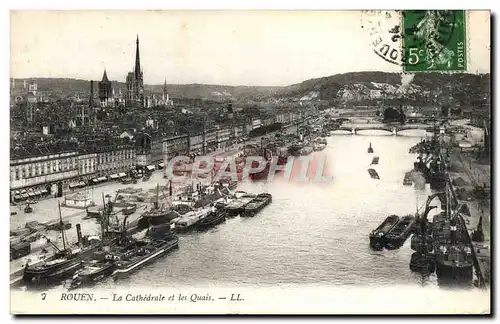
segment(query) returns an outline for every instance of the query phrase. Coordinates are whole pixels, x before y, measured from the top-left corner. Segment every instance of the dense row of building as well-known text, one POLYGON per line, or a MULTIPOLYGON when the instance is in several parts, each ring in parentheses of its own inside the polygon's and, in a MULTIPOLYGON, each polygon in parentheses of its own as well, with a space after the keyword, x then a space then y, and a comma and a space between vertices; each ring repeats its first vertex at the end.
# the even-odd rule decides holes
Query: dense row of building
POLYGON ((29 150, 11 150, 10 169, 10 185, 12 200, 19 200, 34 196, 46 194, 51 195, 63 192, 75 186, 87 184, 96 184, 104 180, 120 178, 128 174, 133 170, 141 170, 150 171, 163 166, 175 156, 194 156, 225 149, 246 138, 252 130, 275 123, 287 124, 297 122, 302 118, 301 114, 291 113, 283 113, 275 116, 275 118, 253 119, 246 124, 212 128, 199 133, 177 135, 165 138, 153 132, 140 132, 134 135, 131 141, 118 144, 100 145, 83 145, 79 147, 70 145, 62 147, 48 144, 43 149, 39 147, 29 150))

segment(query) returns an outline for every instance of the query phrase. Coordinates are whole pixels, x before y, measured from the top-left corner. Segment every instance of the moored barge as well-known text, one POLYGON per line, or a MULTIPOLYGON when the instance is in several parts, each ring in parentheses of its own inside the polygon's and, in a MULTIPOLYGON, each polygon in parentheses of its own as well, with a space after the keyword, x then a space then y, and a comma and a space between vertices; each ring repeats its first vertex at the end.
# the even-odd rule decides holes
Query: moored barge
POLYGON ((396 225, 400 218, 396 215, 390 215, 374 230, 369 234, 370 242, 370 247, 374 250, 381 251, 384 247, 386 242, 385 235, 396 225))
POLYGON ((73 278, 70 284, 70 289, 74 289, 79 288, 85 286, 89 286, 107 277, 111 276, 116 268, 116 266, 113 260, 94 260, 89 263, 84 265, 83 269, 77 272, 73 278))
POLYGON ((136 241, 132 249, 127 251, 120 256, 116 262, 116 269, 113 274, 114 279, 126 276, 136 271, 147 264, 152 262, 176 248, 178 248, 178 237, 172 234, 164 240, 136 241))
POLYGON ((255 194, 240 192, 235 193, 236 198, 232 200, 229 204, 227 204, 225 208, 228 214, 228 216, 235 216, 242 213, 245 210, 245 206, 257 196, 255 194))
POLYGON ((385 246, 386 248, 391 250, 400 248, 406 241, 411 234, 413 229, 413 226, 415 222, 415 217, 411 215, 406 215, 408 216, 401 217, 395 226, 391 228, 385 236, 386 241, 385 246))
POLYGON ((268 193, 262 193, 257 195, 254 199, 245 206, 244 211, 240 216, 243 217, 252 217, 254 216, 264 208, 272 202, 272 195, 268 193))

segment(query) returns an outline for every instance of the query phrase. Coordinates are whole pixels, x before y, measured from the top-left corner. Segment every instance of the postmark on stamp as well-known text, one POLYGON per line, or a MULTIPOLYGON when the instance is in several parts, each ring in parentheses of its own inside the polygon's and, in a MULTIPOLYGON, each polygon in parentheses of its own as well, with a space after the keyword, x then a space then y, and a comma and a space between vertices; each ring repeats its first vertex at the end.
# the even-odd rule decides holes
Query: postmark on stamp
POLYGON ((404 11, 364 11, 362 15, 362 27, 368 34, 370 38, 370 44, 375 54, 388 62, 402 66, 404 72, 449 71, 467 71, 466 20, 465 11, 461 10, 406 10, 404 11))
POLYGON ((370 44, 375 54, 390 63, 401 65, 403 61, 402 59, 401 22, 401 12, 397 11, 379 11, 371 10, 362 12, 362 27, 369 36, 370 38, 370 44))
POLYGON ((423 11, 410 10, 402 12, 403 66, 405 72, 446 71, 463 71, 467 70, 466 35, 466 20, 465 11, 461 10, 431 10, 423 11))

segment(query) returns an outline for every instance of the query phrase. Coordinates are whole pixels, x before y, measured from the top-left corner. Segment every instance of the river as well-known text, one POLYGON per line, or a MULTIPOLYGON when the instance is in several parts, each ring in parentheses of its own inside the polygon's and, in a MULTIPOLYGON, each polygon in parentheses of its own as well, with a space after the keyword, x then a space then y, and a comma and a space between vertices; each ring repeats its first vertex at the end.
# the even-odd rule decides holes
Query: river
POLYGON ((409 270, 411 252, 409 239, 400 250, 375 252, 369 248, 368 233, 390 214, 404 215, 416 212, 416 205, 423 205, 430 190, 419 190, 401 185, 405 173, 411 169, 415 157, 408 153, 408 148, 421 139, 417 136, 357 136, 332 136, 328 138, 328 146, 322 153, 326 154, 333 177, 332 181, 326 184, 289 182, 277 177, 272 183, 258 182, 242 182, 239 189, 256 193, 267 191, 273 195, 273 203, 253 218, 233 218, 206 232, 194 232, 180 235, 179 249, 117 283, 107 280, 98 284, 98 288, 112 288, 117 284, 124 287, 139 286, 158 287, 171 286, 209 287, 258 286, 337 285, 392 286, 400 284, 420 286, 425 285, 436 286, 436 279, 432 277, 424 280, 409 270), (373 156, 380 156, 379 164, 374 166, 380 176, 380 180, 371 179, 367 171, 373 156), (370 141, 375 150, 375 154, 367 154, 370 141))

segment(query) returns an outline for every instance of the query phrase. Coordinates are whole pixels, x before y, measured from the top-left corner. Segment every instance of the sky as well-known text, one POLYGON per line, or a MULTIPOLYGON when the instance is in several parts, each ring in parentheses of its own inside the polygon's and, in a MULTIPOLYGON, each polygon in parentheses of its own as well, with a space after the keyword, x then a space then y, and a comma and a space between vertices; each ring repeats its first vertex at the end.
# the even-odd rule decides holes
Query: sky
MULTIPOLYGON (((301 82, 308 79, 353 71, 377 71, 400 72, 402 67, 385 61, 373 53, 369 34, 362 27, 362 15, 359 11, 123 11, 11 11, 11 53, 10 76, 16 78, 41 77, 61 77, 100 80, 105 68, 110 79, 124 82, 127 72, 132 71, 135 59, 135 39, 139 34, 141 63, 145 84, 183 84, 193 83, 239 85, 283 86, 301 82)), ((490 25, 488 12, 469 12, 468 25, 468 36, 469 72, 490 72, 490 25)))

